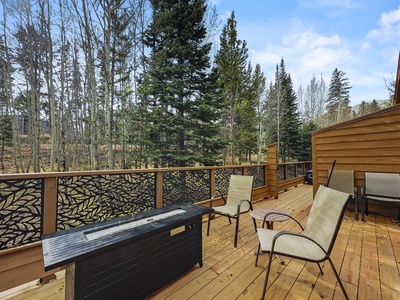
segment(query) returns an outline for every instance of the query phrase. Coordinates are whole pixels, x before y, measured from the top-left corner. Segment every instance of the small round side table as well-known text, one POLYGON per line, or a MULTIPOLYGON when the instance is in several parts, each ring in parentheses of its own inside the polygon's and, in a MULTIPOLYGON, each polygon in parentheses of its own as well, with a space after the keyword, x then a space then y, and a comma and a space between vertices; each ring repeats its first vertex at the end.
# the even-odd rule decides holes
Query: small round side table
MULTIPOLYGON (((290 219, 290 217, 284 215, 278 214, 270 214, 270 216, 269 214, 265 220, 267 225, 268 230, 269 229, 273 229, 273 223, 275 222, 279 222, 286 221, 290 219)), ((266 214, 269 213, 275 213, 273 212, 281 213, 285 213, 285 212, 277 210, 271 209, 258 209, 250 212, 250 216, 255 219, 263 221, 266 214)))

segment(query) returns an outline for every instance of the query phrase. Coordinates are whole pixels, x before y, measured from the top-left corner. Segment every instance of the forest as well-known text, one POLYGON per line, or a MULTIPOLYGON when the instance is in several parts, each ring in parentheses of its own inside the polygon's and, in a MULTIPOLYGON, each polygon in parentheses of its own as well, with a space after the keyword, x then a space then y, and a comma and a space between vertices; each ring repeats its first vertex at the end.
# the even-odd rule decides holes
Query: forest
MULTIPOLYGON (((311 160, 311 131, 381 109, 377 101, 363 102, 357 112, 351 110, 349 94, 351 86, 344 70, 334 69, 328 84, 323 77, 310 74, 310 84, 296 90, 283 58, 276 63, 275 78, 265 78, 261 65, 250 62, 246 40, 238 36, 234 11, 224 23, 210 0, 0 0, 0 9, 3 13, 0 25, 0 165, 3 173, 12 173, 112 169, 180 167, 262 163, 267 160, 265 149, 269 144, 278 143, 280 162, 311 160)), ((388 94, 393 95, 394 82, 388 83, 388 94)))

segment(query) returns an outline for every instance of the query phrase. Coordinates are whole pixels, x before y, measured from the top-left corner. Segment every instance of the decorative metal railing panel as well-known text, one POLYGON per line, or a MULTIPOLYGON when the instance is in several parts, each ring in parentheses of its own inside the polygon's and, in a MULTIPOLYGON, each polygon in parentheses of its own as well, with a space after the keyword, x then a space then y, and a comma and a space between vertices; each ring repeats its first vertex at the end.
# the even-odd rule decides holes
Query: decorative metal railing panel
POLYGON ((192 203, 211 198, 211 187, 210 170, 191 170, 189 171, 179 171, 163 172, 163 206, 167 206, 172 204, 184 202, 192 203))
POLYGON ((303 164, 298 164, 294 167, 296 167, 297 176, 304 176, 305 174, 305 169, 303 164))
POLYGON ((233 175, 243 175, 243 168, 228 168, 224 169, 216 169, 215 172, 215 186, 216 196, 220 196, 227 195, 228 193, 230 176, 233 175))
POLYGON ((60 177, 58 184, 57 230, 62 230, 96 222, 100 222, 105 220, 132 213, 142 212, 155 208, 155 173, 133 173, 131 174, 109 175, 77 176, 69 177, 60 177))
POLYGON ((287 170, 288 178, 286 179, 291 179, 296 177, 295 169, 296 165, 294 164, 288 164, 287 166, 287 170))
MULTIPOLYGON (((121 174, 109 174, 103 171, 82 175, 77 172, 52 174, 44 174, 43 178, 36 178, 37 174, 27 174, 25 178, 13 175, 10 179, 0 181, 0 250, 7 248, 38 241, 45 228, 51 231, 55 223, 57 231, 102 221, 126 214, 135 213, 152 209, 159 205, 165 206, 181 202, 193 203, 211 198, 211 183, 215 183, 215 196, 227 195, 229 186, 230 175, 241 175, 245 173, 254 177, 254 187, 265 186, 266 165, 258 166, 217 167, 191 170, 184 169, 171 171, 163 170, 145 171, 141 172, 136 170, 131 173, 124 170, 121 174), (44 206, 44 201, 54 201, 53 188, 57 188, 57 212, 53 211, 52 204, 44 206), (162 191, 158 189, 157 181, 159 177, 162 181, 162 191), (211 178, 212 173, 215 178, 211 178), (45 208, 49 210, 47 214, 45 208)), ((278 181, 285 181, 287 174, 296 173, 301 176, 298 169, 311 170, 311 162, 301 163, 278 164, 278 181)))
POLYGON ((278 177, 278 181, 283 181, 287 179, 286 176, 285 171, 286 173, 285 165, 278 165, 277 168, 278 177))
POLYGON ((42 179, 23 179, 19 180, 14 180, 0 181, 0 187, 1 191, 0 196, 0 250, 40 240, 42 229, 42 194, 43 183, 42 179))
POLYGON ((261 166, 257 166, 253 167, 247 167, 246 169, 247 175, 254 176, 253 184, 253 188, 264 186, 266 184, 265 181, 265 167, 261 166))

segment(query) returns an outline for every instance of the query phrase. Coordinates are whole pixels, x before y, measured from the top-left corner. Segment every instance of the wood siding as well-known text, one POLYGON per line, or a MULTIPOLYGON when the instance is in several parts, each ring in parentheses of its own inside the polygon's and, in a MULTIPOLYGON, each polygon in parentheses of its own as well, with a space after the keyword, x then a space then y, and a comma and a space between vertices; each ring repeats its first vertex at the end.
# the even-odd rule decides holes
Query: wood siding
MULTIPOLYGON (((312 136, 313 187, 314 195, 318 186, 327 182, 328 172, 331 168, 333 162, 336 158, 336 164, 335 169, 348 170, 354 170, 355 182, 356 187, 360 187, 364 185, 365 172, 393 172, 400 173, 400 104, 344 123, 342 123, 314 132, 312 136)), ((370 211, 384 213, 388 212, 388 207, 384 208, 385 204, 370 206, 370 211)))

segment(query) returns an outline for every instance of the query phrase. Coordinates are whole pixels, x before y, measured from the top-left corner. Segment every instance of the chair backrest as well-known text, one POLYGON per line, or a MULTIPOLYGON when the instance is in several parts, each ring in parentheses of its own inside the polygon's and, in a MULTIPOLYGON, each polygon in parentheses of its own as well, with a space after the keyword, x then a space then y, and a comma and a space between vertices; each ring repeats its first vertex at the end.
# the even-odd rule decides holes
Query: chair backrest
POLYGON ((303 234, 309 237, 318 243, 327 253, 329 255, 332 249, 340 227, 340 225, 344 215, 346 206, 351 196, 348 194, 324 186, 320 186, 315 196, 303 234))
POLYGON ((251 201, 252 192, 253 188, 253 176, 239 175, 231 175, 229 185, 228 195, 227 199, 227 203, 235 204, 236 205, 238 204, 240 200, 247 200, 251 201))
POLYGON ((367 195, 375 195, 393 197, 400 197, 400 175, 397 173, 385 173, 365 172, 365 189, 367 195))
MULTIPOLYGON (((354 198, 354 171, 350 170, 334 170, 332 173, 331 178, 329 182, 329 186, 328 187, 336 190, 352 195, 354 198)), ((328 171, 328 176, 330 176, 331 172, 332 171, 328 171)))

